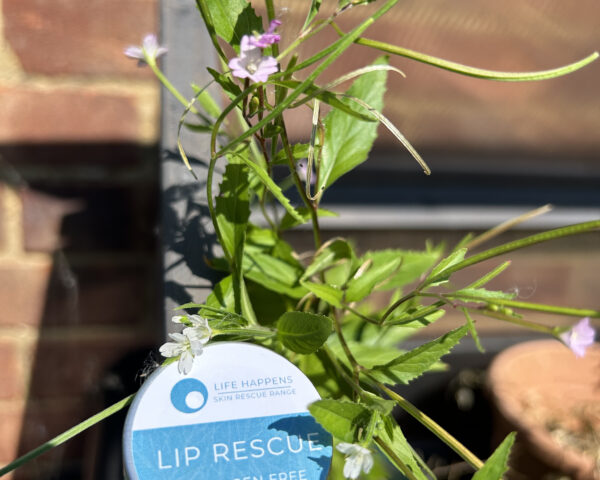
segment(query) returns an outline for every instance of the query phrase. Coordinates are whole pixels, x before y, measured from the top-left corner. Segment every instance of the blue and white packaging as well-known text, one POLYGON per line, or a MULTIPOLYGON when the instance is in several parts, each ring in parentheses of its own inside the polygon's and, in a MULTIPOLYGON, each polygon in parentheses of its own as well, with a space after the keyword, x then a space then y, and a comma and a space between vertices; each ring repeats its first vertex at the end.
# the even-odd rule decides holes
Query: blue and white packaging
POLYGON ((168 480, 175 479, 200 480, 326 480, 330 466, 332 453, 332 437, 313 419, 306 407, 320 398, 315 388, 301 371, 286 359, 268 349, 251 344, 223 342, 208 345, 196 359, 189 375, 179 374, 176 363, 160 368, 151 375, 139 391, 128 413, 124 433, 124 459, 126 474, 130 480, 168 480))

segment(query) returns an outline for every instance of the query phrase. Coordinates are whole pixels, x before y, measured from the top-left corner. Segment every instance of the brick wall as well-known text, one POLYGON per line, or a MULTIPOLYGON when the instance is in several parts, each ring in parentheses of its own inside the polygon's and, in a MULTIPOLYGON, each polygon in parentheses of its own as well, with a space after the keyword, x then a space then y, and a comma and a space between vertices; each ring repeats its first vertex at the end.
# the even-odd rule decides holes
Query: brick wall
MULTIPOLYGON (((62 0, 56 3, 40 0, 0 0, 0 366, 0 466, 103 408, 105 391, 124 395, 127 388, 107 373, 124 355, 147 350, 157 342, 155 234, 157 203, 157 151, 159 90, 150 73, 122 54, 124 46, 140 43, 143 34, 157 31, 157 5, 155 0, 62 0)), ((91 472, 101 433, 98 429, 48 453, 10 478, 83 478, 91 472)), ((138 369, 143 368, 144 353, 131 363, 138 369)))

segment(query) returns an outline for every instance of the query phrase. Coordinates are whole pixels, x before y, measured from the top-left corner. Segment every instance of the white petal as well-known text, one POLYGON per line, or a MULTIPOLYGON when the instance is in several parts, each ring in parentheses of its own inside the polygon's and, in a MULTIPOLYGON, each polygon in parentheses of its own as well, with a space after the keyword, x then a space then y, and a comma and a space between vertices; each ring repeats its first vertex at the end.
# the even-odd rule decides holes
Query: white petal
POLYGON ((186 350, 181 355, 179 359, 178 365, 178 369, 181 374, 187 375, 191 371, 193 364, 193 360, 194 358, 190 352, 186 350))
POLYGON ((356 460, 358 459, 354 456, 350 456, 345 459, 345 462, 343 470, 343 474, 345 478, 354 480, 358 478, 360 474, 361 470, 361 462, 356 460))
POLYGON ((173 357, 177 356, 182 353, 183 349, 181 344, 172 342, 168 342, 159 347, 159 351, 163 357, 173 357))
POLYGON ((196 340, 192 340, 194 341, 190 341, 190 350, 194 356, 197 355, 201 355, 203 350, 203 346, 204 342, 196 340))
POLYGON ((374 461, 371 453, 369 452, 365 454, 363 458, 362 465, 363 472, 368 474, 373 466, 374 465, 374 461))
POLYGON ((187 337, 184 335, 180 333, 170 333, 169 336, 170 338, 178 343, 184 343, 187 341, 187 337))
POLYGON ((129 46, 124 50, 124 54, 129 57, 135 59, 142 60, 145 58, 144 55, 142 48, 141 48, 137 46, 129 46))
POLYGON ((181 315, 176 315, 171 318, 171 321, 174 323, 180 324, 184 322, 181 321, 186 317, 181 315))
POLYGON ((344 442, 340 442, 336 447, 337 450, 344 454, 350 454, 356 451, 356 445, 349 443, 344 442))

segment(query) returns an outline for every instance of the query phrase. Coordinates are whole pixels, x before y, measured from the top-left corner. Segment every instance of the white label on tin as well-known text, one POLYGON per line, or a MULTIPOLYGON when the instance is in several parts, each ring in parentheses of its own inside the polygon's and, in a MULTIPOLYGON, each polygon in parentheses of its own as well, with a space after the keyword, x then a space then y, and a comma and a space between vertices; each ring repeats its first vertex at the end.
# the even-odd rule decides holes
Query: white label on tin
POLYGON ((265 348, 243 343, 215 343, 206 347, 201 356, 195 358, 194 365, 189 375, 179 374, 176 363, 159 369, 147 381, 136 397, 127 418, 124 437, 125 462, 130 478, 139 480, 184 478, 195 480, 213 479, 244 480, 319 480, 327 477, 332 453, 332 438, 309 414, 307 406, 320 398, 315 388, 300 370, 284 358, 265 348))

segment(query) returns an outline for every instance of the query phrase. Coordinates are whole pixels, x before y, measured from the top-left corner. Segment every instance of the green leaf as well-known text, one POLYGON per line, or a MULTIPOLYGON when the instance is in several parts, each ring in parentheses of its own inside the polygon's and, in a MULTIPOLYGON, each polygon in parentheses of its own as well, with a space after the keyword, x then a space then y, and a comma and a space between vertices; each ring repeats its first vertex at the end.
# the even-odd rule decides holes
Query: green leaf
POLYGON ((486 284, 494 278, 503 272, 511 263, 510 261, 506 261, 494 269, 466 287, 468 289, 477 288, 482 286, 486 284))
POLYGON ((217 35, 230 45, 239 53, 239 47, 242 36, 252 34, 253 31, 262 31, 262 21, 256 14, 250 3, 245 0, 211 0, 206 2, 217 35))
POLYGON ((317 14, 320 8, 322 1, 323 0, 312 0, 310 8, 303 26, 301 30, 304 30, 311 22, 317 14))
POLYGON ((256 249, 247 248, 244 256, 243 265, 244 276, 249 279, 273 291, 287 295, 293 298, 299 299, 307 293, 307 289, 299 284, 298 280, 302 272, 301 269, 269 254, 256 249))
POLYGON ((358 430, 364 428, 368 425, 373 412, 366 407, 360 404, 330 399, 319 400, 309 405, 308 409, 311 414, 319 424, 339 440, 350 443, 354 443, 358 438, 358 430))
POLYGON ((418 377, 431 368, 441 357, 449 352, 464 336, 468 331, 468 326, 463 326, 448 333, 434 340, 412 350, 383 365, 374 366, 371 370, 371 374, 377 381, 388 383, 403 383, 405 384, 418 377))
POLYGON ((224 243, 222 247, 227 250, 234 261, 235 265, 240 265, 243 251, 244 238, 247 224, 250 213, 248 187, 248 174, 247 169, 244 165, 236 164, 227 164, 220 187, 220 193, 216 200, 216 207, 217 219, 224 243))
POLYGON ((248 294, 256 316, 258 323, 262 325, 271 325, 275 323, 283 313, 292 309, 296 302, 289 297, 266 288, 256 282, 248 281, 246 283, 248 294))
MULTIPOLYGON (((238 85, 231 80, 231 78, 207 66, 207 70, 215 80, 223 89, 226 92, 230 99, 234 99, 242 93, 242 91, 238 85)), ((219 111, 218 117, 223 111, 219 111)))
POLYGON ((206 305, 213 308, 234 312, 234 298, 232 282, 232 276, 230 275, 221 280, 218 284, 214 286, 212 291, 207 298, 206 305))
POLYGON ((320 248, 311 264, 307 268, 302 278, 308 278, 321 271, 329 267, 339 260, 347 258, 353 258, 354 254, 352 246, 344 239, 339 238, 328 242, 320 248))
MULTIPOLYGON (((415 453, 405 437, 400 427, 394 422, 391 428, 388 421, 383 426, 378 429, 377 436, 387 447, 410 471, 417 480, 428 480, 426 476, 423 472, 420 467, 415 453)), ((377 443, 379 449, 398 469, 403 470, 402 466, 397 464, 395 460, 388 451, 377 443)))
POLYGON ((428 285, 435 286, 447 282, 451 272, 451 267, 460 263, 464 258, 467 252, 467 248, 462 248, 453 252, 447 257, 440 261, 432 270, 427 278, 426 283, 428 285), (444 273, 448 271, 448 274, 444 273))
MULTIPOLYGON (((299 215, 303 216, 303 221, 301 222, 294 218, 288 213, 286 212, 279 225, 280 230, 287 230, 292 228, 298 225, 305 224, 311 220, 311 215, 309 209, 306 207, 300 207, 296 209, 299 215)), ((329 210, 319 208, 317 211, 317 217, 337 217, 338 214, 329 210)))
POLYGON ((516 293, 497 291, 488 290, 484 288, 464 288, 456 291, 451 294, 452 297, 461 298, 474 302, 487 302, 488 300, 501 299, 513 299, 516 295, 516 293))
MULTIPOLYGON (((376 137, 377 122, 365 122, 343 112, 338 109, 333 109, 324 120, 326 134, 322 154, 319 181, 317 191, 329 186, 342 175, 365 161, 376 137)), ((381 110, 383 105, 383 97, 387 75, 387 71, 373 71, 362 76, 353 83, 347 93, 363 100, 377 110, 381 110)), ((387 64, 386 57, 380 57, 374 64, 387 64)), ((352 102, 348 98, 341 101, 349 106, 352 102)))
MULTIPOLYGON (((360 276, 352 278, 348 283, 345 300, 350 303, 361 300, 371 293, 376 286, 382 283, 390 277, 398 268, 402 262, 402 258, 396 258, 385 263, 374 263, 364 272, 360 276)), ((361 261, 370 258, 364 257, 361 261)))
POLYGON ((382 285, 381 289, 385 290, 402 287, 419 279, 425 273, 430 270, 439 259, 441 254, 442 246, 420 251, 394 249, 382 250, 371 253, 367 253, 364 257, 373 259, 375 265, 382 263, 386 263, 392 259, 401 258, 401 264, 396 273, 391 276, 388 282, 382 285))
MULTIPOLYGON (((308 154, 309 146, 308 144, 294 144, 292 147, 292 155, 294 159, 299 160, 297 159, 307 158, 308 154)), ((272 160, 274 164, 287 164, 287 154, 285 150, 281 149, 275 156, 272 160)))
POLYGON ((302 312, 285 312, 279 319, 277 323, 278 337, 283 345, 296 353, 307 354, 317 351, 325 342, 331 333, 332 327, 332 322, 330 318, 322 315, 302 312))
POLYGON ((511 448, 515 440, 515 432, 511 432, 504 440, 501 444, 488 459, 480 470, 477 471, 472 478, 472 480, 501 480, 508 469, 507 463, 511 448))
POLYGON ((300 222, 303 222, 303 218, 295 209, 291 204, 288 198, 283 193, 280 187, 271 179, 266 171, 260 166, 246 158, 242 157, 240 158, 254 171, 265 186, 273 195, 293 218, 300 222))
MULTIPOLYGON (((336 93, 327 90, 313 84, 305 92, 308 97, 317 99, 325 103, 338 110, 365 122, 376 122, 376 119, 371 116, 362 113, 353 109, 349 105, 338 98, 336 93)), ((301 82, 292 80, 287 80, 285 81, 270 81, 271 84, 293 90, 299 86, 301 82)), ((290 107, 290 109, 305 103, 305 98, 302 101, 290 107)))
POLYGON ((311 292, 318 298, 322 300, 336 308, 342 308, 342 302, 343 292, 342 290, 331 285, 306 281, 301 281, 301 284, 305 287, 311 292))
MULTIPOLYGON (((218 104, 209 92, 206 87, 201 87, 193 83, 191 85, 197 100, 205 111, 211 116, 215 118, 219 117, 222 111, 218 104)), ((219 75, 217 71, 212 70, 215 74, 219 75)), ((238 94, 242 92, 240 91, 238 94)))

